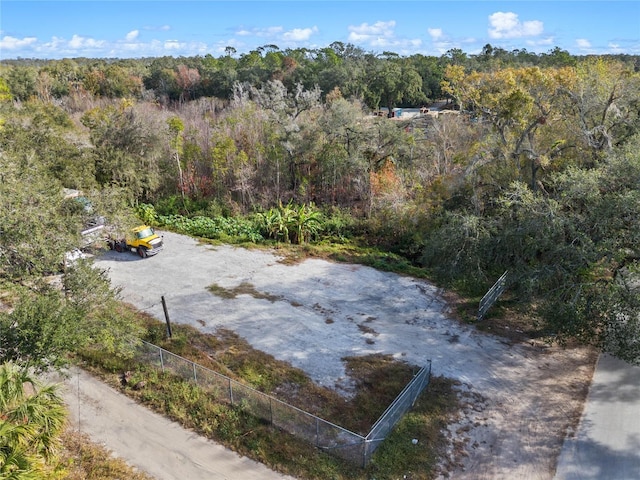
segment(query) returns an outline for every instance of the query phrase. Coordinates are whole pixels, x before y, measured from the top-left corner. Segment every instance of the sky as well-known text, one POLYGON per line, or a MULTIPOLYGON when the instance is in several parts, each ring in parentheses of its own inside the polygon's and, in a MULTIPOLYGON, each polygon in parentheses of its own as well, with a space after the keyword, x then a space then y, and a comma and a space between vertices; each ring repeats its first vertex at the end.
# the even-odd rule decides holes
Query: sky
POLYGON ((168 56, 224 56, 229 46, 235 49, 235 57, 264 46, 275 44, 280 50, 302 48, 314 49, 327 47, 335 41, 354 45, 369 53, 393 52, 403 56, 417 54, 440 56, 452 49, 459 49, 470 55, 479 53, 486 44, 507 50, 522 49, 535 53, 546 53, 558 47, 574 55, 599 54, 640 54, 640 2, 636 0, 504 1, 472 0, 314 0, 263 1, 166 0, 144 1, 115 0, 99 1, 88 0, 60 1, 0 0, 0 60, 23 58, 54 59, 85 57, 92 58, 134 58, 168 56))

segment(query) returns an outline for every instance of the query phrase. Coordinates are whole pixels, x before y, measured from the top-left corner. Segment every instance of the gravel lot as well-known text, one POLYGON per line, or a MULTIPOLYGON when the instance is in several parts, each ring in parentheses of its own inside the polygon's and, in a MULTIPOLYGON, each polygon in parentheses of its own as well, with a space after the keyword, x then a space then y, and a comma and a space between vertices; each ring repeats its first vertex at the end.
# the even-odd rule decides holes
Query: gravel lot
POLYGON ((433 374, 460 380, 459 393, 466 407, 449 429, 450 441, 449 455, 442 462, 443 474, 456 479, 552 479, 563 440, 570 435, 580 416, 593 369, 594 356, 584 349, 564 350, 536 344, 510 344, 504 340, 478 331, 451 318, 449 309, 437 288, 425 281, 377 271, 368 267, 310 259, 295 265, 285 265, 276 252, 200 244, 195 239, 164 231, 165 250, 153 258, 142 259, 131 253, 108 252, 95 260, 97 266, 108 270, 113 285, 121 287, 121 298, 160 319, 164 319, 161 297, 165 297, 172 322, 189 324, 205 332, 214 332, 219 326, 233 330, 255 347, 304 370, 316 382, 349 395, 351 387, 341 358, 382 352, 419 366, 431 359, 433 374), (233 298, 221 298, 207 290, 211 285, 231 289, 245 283, 261 295, 244 294, 233 298))

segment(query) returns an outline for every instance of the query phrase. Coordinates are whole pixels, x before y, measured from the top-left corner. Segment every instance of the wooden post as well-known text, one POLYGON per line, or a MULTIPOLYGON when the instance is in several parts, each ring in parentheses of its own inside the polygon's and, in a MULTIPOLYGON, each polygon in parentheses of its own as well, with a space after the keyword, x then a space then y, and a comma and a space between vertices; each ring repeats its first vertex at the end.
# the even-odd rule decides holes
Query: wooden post
POLYGON ((169 315, 168 314, 166 303, 164 296, 161 296, 162 303, 166 322, 167 326, 167 334, 168 338, 172 338, 172 334, 169 315))

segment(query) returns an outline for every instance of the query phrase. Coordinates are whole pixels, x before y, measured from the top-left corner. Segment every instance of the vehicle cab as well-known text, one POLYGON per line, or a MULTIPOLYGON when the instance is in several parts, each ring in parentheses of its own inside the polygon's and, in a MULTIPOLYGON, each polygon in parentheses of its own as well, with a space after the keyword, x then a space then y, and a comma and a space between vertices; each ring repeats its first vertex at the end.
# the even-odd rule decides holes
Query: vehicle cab
POLYGON ((126 240, 127 248, 134 252, 138 253, 142 257, 152 256, 160 252, 163 248, 163 239, 155 231, 152 226, 142 225, 131 230, 127 236, 126 240))

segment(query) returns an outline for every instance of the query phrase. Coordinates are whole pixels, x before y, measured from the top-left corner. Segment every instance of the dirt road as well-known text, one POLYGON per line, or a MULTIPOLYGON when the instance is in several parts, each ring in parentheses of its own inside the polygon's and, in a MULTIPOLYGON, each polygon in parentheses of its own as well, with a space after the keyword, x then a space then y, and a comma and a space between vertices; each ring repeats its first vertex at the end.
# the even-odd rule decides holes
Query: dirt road
POLYGON ((275 253, 222 246, 216 247, 199 244, 195 239, 164 232, 165 250, 155 257, 142 259, 132 254, 109 252, 96 261, 97 266, 107 269, 113 284, 122 288, 122 299, 163 320, 161 296, 165 297, 172 322, 187 323, 209 333, 221 326, 233 330, 255 347, 306 371, 316 382, 350 395, 350 384, 341 358, 382 352, 417 365, 424 365, 429 358, 433 363, 433 373, 460 380, 460 395, 467 406, 458 422, 450 427, 451 446, 448 458, 443 459, 443 472, 457 479, 552 479, 563 440, 579 419, 593 367, 587 351, 550 348, 535 344, 512 345, 500 338, 482 333, 451 318, 439 291, 427 282, 356 265, 338 264, 312 258, 296 265, 285 265, 275 253), (242 284, 254 291, 226 299, 215 295, 208 288, 232 289, 242 284))

